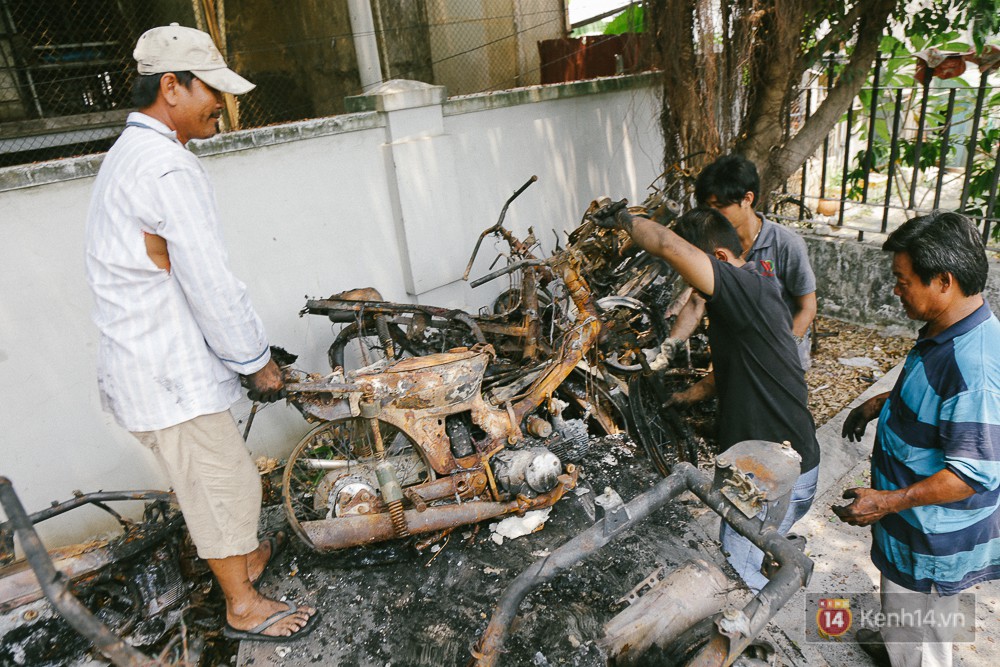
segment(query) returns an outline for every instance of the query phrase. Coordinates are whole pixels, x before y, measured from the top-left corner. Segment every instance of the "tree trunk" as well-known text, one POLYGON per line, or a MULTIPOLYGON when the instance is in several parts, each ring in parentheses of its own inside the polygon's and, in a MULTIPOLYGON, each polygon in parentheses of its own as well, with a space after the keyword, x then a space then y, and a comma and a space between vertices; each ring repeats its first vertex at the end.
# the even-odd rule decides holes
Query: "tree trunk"
POLYGON ((850 106, 858 93, 866 82, 889 18, 896 4, 896 0, 875 0, 866 4, 866 11, 861 15, 857 39, 849 61, 840 74, 825 100, 794 136, 790 137, 783 145, 777 145, 765 153, 761 153, 759 146, 754 149, 760 157, 754 160, 758 166, 761 177, 761 193, 768 193, 789 178, 818 148, 850 106))
MULTIPOLYGON (((736 150, 761 167, 766 164, 771 153, 787 140, 786 120, 791 102, 798 90, 801 69, 798 62, 801 57, 800 37, 806 9, 804 0, 775 0, 772 6, 762 14, 756 32, 757 44, 753 53, 751 101, 744 125, 746 130, 741 141, 737 143, 736 150)), ((761 193, 768 193, 768 188, 762 188, 761 193)))
POLYGON ((655 29, 654 39, 663 75, 663 105, 661 120, 665 150, 665 168, 695 154, 698 158, 683 165, 696 171, 722 153, 740 151, 757 165, 761 178, 761 199, 787 179, 818 147, 841 118, 865 82, 890 16, 901 0, 857 0, 849 6, 809 0, 648 0, 649 24, 655 29), (797 133, 791 136, 785 120, 799 92, 805 70, 820 60, 829 47, 854 42, 850 59, 824 101, 797 133), (816 42, 811 36, 821 24, 830 31, 816 42))
POLYGON ((704 34, 696 32, 695 24, 705 20, 706 2, 702 0, 663 0, 649 6, 656 32, 654 42, 663 75, 663 104, 661 122, 665 145, 665 166, 698 155, 693 165, 698 169, 719 155, 722 143, 718 130, 717 116, 719 108, 715 91, 717 72, 714 49, 704 34))

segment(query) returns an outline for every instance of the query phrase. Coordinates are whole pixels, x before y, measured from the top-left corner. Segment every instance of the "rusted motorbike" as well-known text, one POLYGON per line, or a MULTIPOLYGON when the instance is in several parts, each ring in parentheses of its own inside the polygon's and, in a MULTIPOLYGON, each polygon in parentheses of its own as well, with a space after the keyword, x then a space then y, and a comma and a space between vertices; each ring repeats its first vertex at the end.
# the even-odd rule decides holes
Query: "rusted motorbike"
MULTIPOLYGON (((8 518, 0 526, 0 665, 66 665, 87 652, 89 643, 118 665, 149 665, 155 662, 137 648, 161 644, 170 633, 174 635, 161 655, 164 665, 180 646, 182 618, 194 586, 182 575, 181 552, 184 525, 171 493, 160 491, 141 491, 78 493, 74 498, 28 515, 8 479, 0 477, 0 505, 8 518), (35 525, 87 505, 111 513, 123 530, 115 537, 47 551, 35 530, 35 525), (145 502, 142 521, 136 523, 122 516, 108 504, 120 501, 145 502), (19 539, 25 557, 15 558, 14 537, 19 539)), ((191 659, 199 650, 192 644, 183 649, 191 659)))
MULTIPOLYGON (((564 403, 555 396, 556 390, 593 348, 600 331, 600 322, 588 285, 580 276, 578 254, 568 250, 546 260, 524 260, 559 277, 574 306, 573 318, 553 341, 553 355, 512 369, 492 365, 495 349, 485 342, 407 359, 396 353, 390 324, 399 324, 398 316, 409 318, 408 326, 432 325, 436 313, 409 306, 410 313, 381 311, 373 321, 385 355, 367 366, 346 371, 340 366, 324 378, 285 369, 288 397, 309 421, 320 422, 292 451, 283 478, 284 504, 291 528, 307 544, 317 551, 330 551, 421 535, 434 535, 491 518, 550 506, 576 485, 578 472, 574 464, 585 452, 589 438, 583 421, 563 417, 564 403)), ((309 312, 323 312, 335 319, 342 310, 364 318, 373 312, 365 300, 338 299, 331 303, 310 302, 309 312)), ((525 268, 523 264, 508 266, 507 272, 525 268)))

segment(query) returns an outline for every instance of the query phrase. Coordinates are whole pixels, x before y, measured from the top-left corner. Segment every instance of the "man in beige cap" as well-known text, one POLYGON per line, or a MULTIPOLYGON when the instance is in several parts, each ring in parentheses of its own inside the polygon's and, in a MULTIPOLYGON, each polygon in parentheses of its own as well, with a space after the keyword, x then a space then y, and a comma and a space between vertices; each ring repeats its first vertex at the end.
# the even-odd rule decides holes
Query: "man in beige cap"
POLYGON ((245 285, 230 272, 212 187, 200 162, 185 146, 190 139, 206 139, 216 134, 223 104, 222 93, 243 94, 255 86, 229 69, 208 34, 173 24, 149 30, 139 38, 134 54, 140 72, 132 94, 138 111, 129 115, 125 130, 107 155, 97 177, 86 226, 86 273, 95 298, 94 320, 99 329, 98 382, 102 403, 118 422, 153 452, 174 488, 192 539, 222 588, 228 605, 224 635, 236 639, 280 641, 309 632, 318 620, 314 609, 263 597, 254 585, 287 538, 282 532, 257 541, 262 492, 259 475, 229 409, 239 398, 241 376, 254 400, 275 401, 283 394, 282 376, 271 355, 262 323, 251 305, 245 285))

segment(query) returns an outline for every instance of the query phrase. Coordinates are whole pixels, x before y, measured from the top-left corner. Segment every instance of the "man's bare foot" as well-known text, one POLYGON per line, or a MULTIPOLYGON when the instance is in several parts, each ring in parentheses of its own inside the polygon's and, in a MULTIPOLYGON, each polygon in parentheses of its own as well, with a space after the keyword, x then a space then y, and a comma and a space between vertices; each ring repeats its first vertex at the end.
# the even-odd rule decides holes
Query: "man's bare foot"
POLYGON ((288 539, 287 533, 283 531, 277 531, 266 536, 264 540, 260 541, 257 549, 247 555, 247 563, 248 577, 251 583, 255 585, 259 580, 272 559, 284 548, 288 539))
MULTIPOLYGON (((287 611, 291 608, 288 603, 273 600, 257 594, 253 600, 243 608, 227 608, 226 622, 232 629, 240 631, 248 631, 257 627, 275 615, 287 611)), ((296 611, 275 622, 270 626, 260 631, 260 635, 272 637, 290 637, 304 628, 316 612, 315 608, 303 605, 298 607, 296 611)))

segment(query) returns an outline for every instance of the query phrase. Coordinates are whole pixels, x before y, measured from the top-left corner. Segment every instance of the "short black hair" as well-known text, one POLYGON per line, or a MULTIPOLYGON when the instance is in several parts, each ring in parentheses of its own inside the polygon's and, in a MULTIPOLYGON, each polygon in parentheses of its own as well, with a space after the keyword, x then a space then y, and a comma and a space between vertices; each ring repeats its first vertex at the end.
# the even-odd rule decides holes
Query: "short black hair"
POLYGON ((959 213, 947 211, 935 211, 930 214, 913 218, 892 232, 882 246, 882 251, 905 252, 909 255, 914 271, 924 284, 928 285, 934 277, 951 272, 965 297, 981 293, 985 288, 989 270, 984 243, 979 232, 969 219, 959 213))
POLYGON ((743 252, 742 244, 736 230, 728 219, 717 210, 706 206, 702 206, 690 210, 679 218, 674 225, 673 230, 683 239, 705 252, 710 254, 721 248, 728 250, 737 257, 741 256, 743 252))
MULTIPOLYGON (((132 94, 132 102, 135 107, 140 109, 145 108, 151 105, 155 102, 159 89, 159 84, 164 73, 144 75, 138 75, 133 83, 132 94)), ((172 72, 181 84, 186 88, 190 88, 191 83, 195 77, 193 73, 189 71, 172 72)))
POLYGON ((756 207, 759 202, 760 178, 755 164, 742 155, 730 154, 717 159, 700 172, 695 182, 695 197, 699 205, 705 205, 710 197, 714 196, 720 205, 724 206, 741 202, 747 192, 753 193, 753 206, 756 207))

